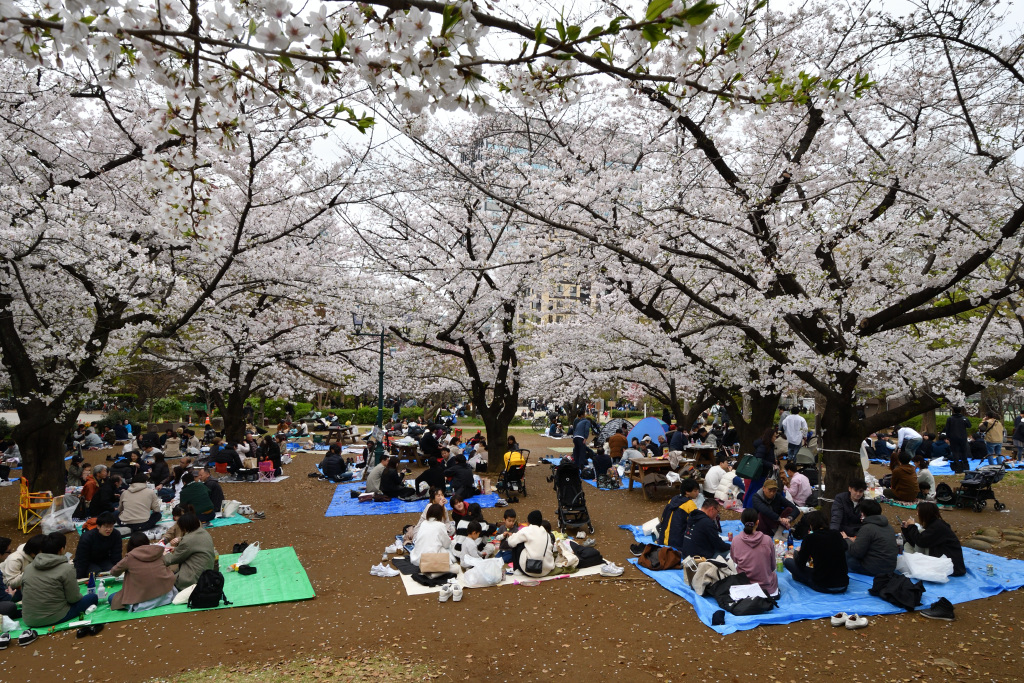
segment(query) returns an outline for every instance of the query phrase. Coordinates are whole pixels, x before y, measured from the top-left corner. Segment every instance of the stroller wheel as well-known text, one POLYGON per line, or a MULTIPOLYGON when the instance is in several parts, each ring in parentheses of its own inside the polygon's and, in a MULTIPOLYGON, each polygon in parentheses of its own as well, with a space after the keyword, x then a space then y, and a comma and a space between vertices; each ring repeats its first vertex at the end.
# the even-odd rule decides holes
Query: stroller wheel
POLYGON ((594 529, 593 525, 588 523, 588 532, 592 534, 593 532, 594 534, 594 529))
POLYGON ((994 504, 994 510, 998 511, 1002 511, 1006 508, 1005 504, 1003 504, 1000 502, 996 501, 994 504))
POLYGON ((984 506, 982 501, 978 501, 974 504, 973 508, 975 512, 980 512, 983 510, 984 506))

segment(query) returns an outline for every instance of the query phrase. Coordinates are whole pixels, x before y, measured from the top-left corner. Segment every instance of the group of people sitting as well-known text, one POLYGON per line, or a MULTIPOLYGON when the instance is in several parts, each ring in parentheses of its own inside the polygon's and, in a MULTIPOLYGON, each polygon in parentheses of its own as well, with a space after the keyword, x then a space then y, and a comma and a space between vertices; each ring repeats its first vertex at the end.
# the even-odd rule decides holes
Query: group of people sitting
MULTIPOLYGON (((863 498, 867 487, 863 480, 851 482, 848 492, 837 495, 830 520, 820 510, 803 514, 780 492, 777 480, 767 479, 741 514, 743 532, 730 543, 722 538, 719 500, 703 491, 695 479, 687 479, 681 483, 681 493, 673 498, 664 509, 657 530, 658 543, 677 548, 683 557, 731 557, 739 571, 744 573, 770 596, 778 595, 776 542, 780 542, 800 524, 801 547, 786 555, 784 565, 796 580, 819 592, 840 593, 847 590, 850 572, 875 577, 895 573, 899 551, 896 534, 876 501, 863 498)), ((903 522, 901 530, 908 548, 936 557, 945 555, 953 562, 953 576, 963 576, 966 572, 961 544, 933 502, 918 503, 919 527, 912 518, 903 522)), ((633 549, 638 553, 643 544, 637 544, 633 549)))
MULTIPOLYGON (((169 604, 180 590, 195 584, 203 571, 214 568, 217 554, 211 537, 203 527, 193 507, 187 504, 176 508, 176 522, 159 543, 153 545, 146 534, 139 531, 132 532, 123 553, 121 536, 114 531, 119 519, 112 513, 106 511, 97 518, 95 528, 84 531, 73 559, 65 555, 66 539, 64 533, 36 534, 11 552, 10 539, 0 538, 0 613, 13 619, 21 618, 29 628, 19 638, 19 645, 26 645, 38 638, 37 630, 76 619, 96 606, 101 596, 92 590, 84 596, 80 594, 79 581, 103 573, 122 579, 121 589, 107 596, 108 604, 114 610, 143 611, 169 604)), ((82 627, 77 635, 93 635, 102 629, 102 625, 82 627)), ((4 632, 0 637, 0 649, 8 645, 10 635, 4 632)))

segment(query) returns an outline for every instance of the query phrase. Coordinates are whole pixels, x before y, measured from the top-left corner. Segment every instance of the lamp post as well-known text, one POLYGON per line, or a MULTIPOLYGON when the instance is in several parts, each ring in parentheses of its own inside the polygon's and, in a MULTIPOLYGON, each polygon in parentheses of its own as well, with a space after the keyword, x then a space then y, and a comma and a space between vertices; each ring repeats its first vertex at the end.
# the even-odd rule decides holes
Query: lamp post
POLYGON ((362 336, 379 337, 379 368, 378 377, 379 381, 378 394, 378 408, 375 428, 376 440, 377 441, 374 453, 374 465, 379 464, 384 456, 383 439, 384 432, 383 427, 384 375, 384 347, 385 331, 382 325, 380 333, 365 332, 361 331, 365 323, 363 316, 353 311, 352 316, 356 336, 362 336))

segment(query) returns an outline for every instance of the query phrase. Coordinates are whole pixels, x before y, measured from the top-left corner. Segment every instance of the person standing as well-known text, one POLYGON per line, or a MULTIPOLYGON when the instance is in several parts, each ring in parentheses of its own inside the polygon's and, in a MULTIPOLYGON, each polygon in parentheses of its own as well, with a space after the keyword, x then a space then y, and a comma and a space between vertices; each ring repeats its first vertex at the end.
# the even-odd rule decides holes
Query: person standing
POLYGON ((1017 461, 1024 461, 1024 410, 1021 410, 1014 423, 1014 431, 1012 435, 1013 445, 1016 450, 1016 457, 1017 461))
POLYGON ((607 442, 609 447, 609 454, 613 461, 617 463, 621 458, 628 445, 624 427, 620 428, 608 438, 607 442))
POLYGON ((592 457, 593 453, 586 445, 586 440, 590 438, 591 432, 594 428, 593 423, 589 417, 581 417, 575 423, 573 427, 573 449, 572 456, 573 460, 581 470, 587 466, 587 459, 592 457))
POLYGON ((1001 449, 1004 439, 1004 426, 1001 419, 993 412, 989 412, 978 429, 984 434, 984 439, 986 447, 988 464, 995 465, 999 463, 1001 453, 1001 449))
POLYGON ((897 450, 901 449, 912 458, 917 452, 923 441, 922 435, 912 428, 905 426, 899 426, 897 433, 897 450))
POLYGON ((969 451, 968 434, 970 427, 970 421, 963 414, 963 408, 958 406, 953 408, 953 412, 947 420, 943 431, 948 439, 950 447, 950 466, 953 472, 959 474, 969 470, 968 455, 969 451))
POLYGON ((787 460, 793 459, 806 442, 808 427, 806 420, 799 414, 794 412, 785 417, 781 422, 781 428, 786 437, 788 445, 787 460))

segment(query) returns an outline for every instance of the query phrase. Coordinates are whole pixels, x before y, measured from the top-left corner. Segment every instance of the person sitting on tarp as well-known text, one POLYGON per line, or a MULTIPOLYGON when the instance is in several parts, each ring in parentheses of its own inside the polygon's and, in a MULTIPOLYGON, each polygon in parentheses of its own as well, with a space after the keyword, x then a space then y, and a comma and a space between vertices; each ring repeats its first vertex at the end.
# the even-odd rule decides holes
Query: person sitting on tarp
POLYGON ((105 512, 114 512, 118 504, 119 492, 115 487, 108 468, 104 465, 97 464, 93 469, 93 477, 97 484, 96 492, 91 499, 88 510, 88 517, 96 517, 105 512))
POLYGON ((157 545, 151 545, 148 537, 142 532, 135 532, 130 536, 125 557, 111 569, 111 576, 125 576, 120 590, 109 595, 108 602, 112 610, 126 610, 132 612, 139 612, 170 604, 178 591, 175 587, 176 577, 173 571, 163 563, 164 547, 157 545))
POLYGON ((700 487, 694 479, 689 478, 681 482, 681 492, 672 498, 663 510, 660 523, 657 528, 658 544, 667 545, 678 549, 682 548, 687 527, 687 517, 698 509, 698 498, 700 494, 700 487))
POLYGON ((899 465, 892 469, 890 487, 884 488, 883 493, 887 498, 899 501, 914 501, 918 499, 920 492, 916 468, 911 464, 911 455, 901 452, 898 457, 899 465))
POLYGON ((862 524, 862 517, 859 507, 867 487, 866 482, 862 479, 855 479, 848 485, 848 491, 837 494, 834 500, 831 513, 830 526, 832 530, 842 532, 848 537, 856 537, 862 524))
POLYGON ((929 460, 919 452, 914 458, 914 464, 918 470, 917 475, 918 490, 919 488, 918 498, 923 499, 929 499, 934 498, 936 487, 935 479, 929 468, 929 460))
POLYGON ((203 483, 196 481, 194 475, 186 471, 182 476, 181 481, 183 485, 179 497, 180 504, 184 507, 188 505, 192 506, 201 522, 207 523, 213 520, 216 514, 208 488, 203 483))
POLYGON ((784 469, 790 481, 789 485, 786 488, 786 493, 788 493, 791 500, 799 507, 805 506, 814 492, 806 475, 801 473, 798 466, 795 461, 787 461, 784 469))
POLYGON ((796 580, 818 592, 827 593, 842 593, 847 590, 849 583, 846 555, 847 545, 839 531, 829 529, 824 514, 816 509, 803 517, 811 531, 803 540, 794 557, 787 557, 784 561, 784 566, 796 580))
POLYGON ((708 558, 727 555, 730 550, 730 545, 721 538, 721 529, 719 519, 719 504, 715 498, 705 498, 701 504, 701 508, 694 511, 688 516, 685 534, 680 550, 683 557, 701 557, 708 558))
POLYGON ((895 573, 898 553, 895 532, 882 512, 881 505, 875 500, 868 499, 861 502, 860 507, 863 516, 863 524, 855 539, 843 534, 847 541, 847 564, 850 572, 875 577, 895 573))
POLYGON ((704 478, 703 489, 705 497, 714 497, 723 479, 727 477, 732 468, 725 453, 716 455, 716 464, 708 470, 704 478))
POLYGON ((468 464, 464 455, 458 455, 452 458, 445 470, 445 476, 451 478, 452 482, 453 495, 460 497, 464 500, 480 494, 479 490, 475 487, 474 474, 472 469, 468 464))
POLYGON ((546 434, 550 437, 560 438, 565 436, 563 428, 558 418, 554 418, 551 422, 549 426, 546 434))
POLYGON ((116 518, 112 512, 105 512, 97 518, 95 528, 84 531, 79 542, 74 559, 75 574, 79 579, 86 578, 92 573, 108 572, 122 558, 122 547, 120 534, 114 533, 116 518))
POLYGON ((509 535, 507 539, 509 546, 512 550, 514 568, 531 577, 538 578, 545 576, 554 569, 554 543, 549 533, 544 529, 542 513, 538 510, 532 510, 527 517, 528 525, 509 535), (538 560, 540 565, 539 571, 528 571, 529 560, 538 560))
POLYGON ((798 513, 796 507, 784 496, 779 494, 778 482, 774 479, 766 479, 760 491, 756 493, 752 500, 752 508, 757 511, 759 518, 757 529, 768 536, 774 536, 780 529, 789 530, 793 519, 798 513))
POLYGON ((926 550, 928 555, 932 557, 946 556, 952 561, 954 569, 952 576, 957 577, 967 574, 961 543, 946 521, 941 516, 938 506, 931 502, 920 502, 917 507, 923 530, 918 527, 911 518, 902 522, 903 533, 907 542, 920 550, 926 550))
POLYGON ((766 595, 773 597, 778 596, 779 592, 774 545, 771 538, 755 528, 759 522, 759 514, 752 508, 743 509, 740 520, 743 524, 743 531, 734 538, 729 554, 736 566, 737 573, 744 573, 752 583, 758 583, 766 595))
POLYGON ((417 494, 416 490, 404 484, 404 472, 399 472, 398 468, 399 458, 389 458, 388 465, 381 475, 381 493, 391 498, 408 499, 415 498, 417 494))
MULTIPOLYGON (((82 596, 75 576, 76 572, 64 556, 66 539, 62 533, 46 534, 43 547, 24 572, 22 588, 23 593, 22 616, 25 625, 31 628, 53 625, 74 619, 98 602, 97 594, 92 593, 82 596)), ((19 644, 24 645, 35 640, 37 634, 30 629, 20 637, 19 644)), ((118 536, 118 560, 120 557, 120 540, 118 536)))
POLYGON ((354 478, 354 473, 347 471, 347 467, 345 462, 341 455, 341 448, 336 444, 331 444, 328 450, 319 466, 321 473, 326 480, 337 483, 348 481, 354 478))

